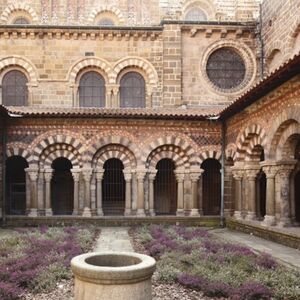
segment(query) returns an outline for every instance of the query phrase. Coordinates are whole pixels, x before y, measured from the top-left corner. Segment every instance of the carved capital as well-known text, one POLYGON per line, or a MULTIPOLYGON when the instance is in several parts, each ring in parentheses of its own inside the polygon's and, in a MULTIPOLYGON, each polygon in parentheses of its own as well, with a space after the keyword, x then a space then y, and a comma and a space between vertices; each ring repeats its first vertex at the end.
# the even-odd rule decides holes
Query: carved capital
POLYGON ((154 181, 156 177, 157 171, 156 169, 150 169, 148 173, 148 177, 150 181, 154 181))
POLYGON ((51 169, 46 169, 44 172, 44 177, 46 182, 50 182, 52 178, 53 174, 53 170, 51 169))
POLYGON ((259 170, 255 169, 249 169, 247 170, 246 171, 246 175, 247 179, 251 180, 255 180, 257 176, 257 175, 259 172, 259 170))
POLYGON ((267 165, 262 167, 263 172, 266 174, 266 178, 272 179, 275 178, 275 177, 278 172, 279 168, 278 166, 271 165, 267 165))
POLYGON ((105 170, 101 168, 102 169, 97 169, 95 170, 96 178, 97 181, 101 181, 103 180, 104 172, 105 170))
POLYGON ((80 171, 78 170, 71 170, 72 174, 72 175, 74 182, 79 182, 80 175, 80 171))
POLYGON ((183 182, 185 177, 185 173, 183 172, 176 172, 175 170, 175 174, 177 182, 181 183, 182 182, 183 182))
POLYGON ((110 94, 111 91, 113 94, 113 95, 117 95, 119 91, 120 87, 120 85, 118 84, 110 84, 106 85, 107 94, 108 93, 110 94))
POLYGON ((130 182, 132 178, 132 174, 131 170, 125 169, 123 171, 125 181, 128 182, 130 182))
POLYGON ((34 182, 37 181, 38 177, 38 168, 29 168, 25 169, 25 170, 29 177, 30 181, 34 182))
POLYGON ((90 182, 92 174, 92 169, 90 168, 84 168, 86 169, 82 169, 82 170, 84 181, 89 182, 90 182))
POLYGON ((197 182, 199 179, 202 173, 203 172, 196 172, 198 173, 194 172, 189 174, 190 176, 191 181, 193 182, 197 182))
POLYGON ((242 170, 236 170, 232 169, 232 173, 235 180, 242 180, 242 179, 244 175, 244 171, 242 170))

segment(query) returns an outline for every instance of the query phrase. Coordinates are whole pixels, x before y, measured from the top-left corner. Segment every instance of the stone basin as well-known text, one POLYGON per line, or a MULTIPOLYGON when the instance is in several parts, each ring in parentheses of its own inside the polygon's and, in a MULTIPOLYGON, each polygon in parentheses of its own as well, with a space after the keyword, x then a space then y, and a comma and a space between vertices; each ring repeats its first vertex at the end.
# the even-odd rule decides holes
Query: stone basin
POLYGON ((75 277, 75 300, 116 300, 148 300, 152 299, 151 278, 155 270, 156 263, 154 259, 149 256, 131 252, 95 252, 81 255, 73 258, 71 262, 71 267, 75 277))

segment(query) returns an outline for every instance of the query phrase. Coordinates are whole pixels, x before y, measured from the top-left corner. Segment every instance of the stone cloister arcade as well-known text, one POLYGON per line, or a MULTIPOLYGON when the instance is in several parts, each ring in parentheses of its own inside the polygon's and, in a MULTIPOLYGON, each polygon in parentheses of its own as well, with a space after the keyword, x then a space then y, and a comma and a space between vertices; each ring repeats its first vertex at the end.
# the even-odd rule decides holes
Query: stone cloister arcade
POLYGON ((190 144, 180 138, 170 137, 160 138, 150 143, 143 149, 125 137, 117 136, 101 137, 97 142, 80 140, 71 136, 72 132, 66 132, 55 134, 47 133, 33 141, 30 146, 20 144, 7 144, 6 183, 7 198, 6 203, 6 214, 11 215, 21 215, 26 214, 30 217, 61 215, 68 215, 88 217, 118 216, 137 216, 142 217, 160 215, 193 216, 208 215, 218 215, 220 211, 221 189, 221 175, 220 152, 208 151, 199 156, 190 144), (18 176, 10 176, 17 172, 18 176), (21 186, 18 193, 17 186, 21 186))
POLYGON ((300 183, 300 120, 299 105, 285 109, 272 122, 272 126, 268 130, 268 134, 262 126, 256 124, 248 126, 240 135, 236 144, 237 146, 234 151, 228 151, 227 154, 233 156, 235 163, 231 169, 234 180, 235 200, 235 206, 234 217, 239 220, 256 221, 261 221, 261 225, 270 226, 276 225, 280 227, 287 227, 293 225, 298 226, 300 222, 300 193, 299 189, 300 183))

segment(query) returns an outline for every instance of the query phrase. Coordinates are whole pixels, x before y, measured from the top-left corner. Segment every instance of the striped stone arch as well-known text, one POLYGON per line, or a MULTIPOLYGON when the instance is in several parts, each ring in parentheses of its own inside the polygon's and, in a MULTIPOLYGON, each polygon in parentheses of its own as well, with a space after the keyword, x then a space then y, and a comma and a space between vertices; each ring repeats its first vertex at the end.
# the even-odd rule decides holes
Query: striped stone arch
POLYGON ((1 22, 6 23, 9 21, 9 18, 12 13, 16 11, 24 11, 31 17, 31 21, 34 23, 38 23, 39 21, 39 20, 38 16, 33 8, 28 5, 24 3, 18 2, 20 3, 11 4, 5 8, 1 15, 0 20, 1 22))
POLYGON ((38 73, 36 68, 33 63, 32 63, 28 60, 20 56, 13 55, 13 56, 4 57, 0 58, 0 70, 2 70, 6 68, 15 66, 20 67, 26 71, 29 77, 30 84, 33 85, 37 85, 38 79, 38 73))
POLYGON ((19 143, 8 143, 6 147, 6 154, 7 158, 14 156, 19 156, 23 157, 28 163, 30 160, 31 153, 27 150, 28 149, 28 145, 27 144, 19 143))
POLYGON ((95 18, 101 13, 105 12, 109 12, 114 14, 118 19, 120 24, 122 24, 126 21, 125 20, 121 11, 121 10, 116 7, 110 6, 104 6, 102 7, 93 9, 88 18, 88 23, 92 25, 94 25, 95 18))
POLYGON ((134 169, 137 167, 137 163, 134 154, 127 148, 122 145, 118 144, 110 144, 112 145, 107 145, 99 149, 93 158, 93 165, 94 167, 103 168, 106 161, 112 158, 114 158, 118 159, 123 162, 124 169, 134 169))
POLYGON ((208 151, 201 152, 199 156, 200 158, 200 164, 201 164, 207 159, 215 159, 219 161, 221 161, 221 151, 215 150, 206 150, 208 151))
POLYGON ((225 151, 226 159, 230 159, 230 158, 234 161, 235 161, 237 152, 237 146, 233 143, 229 143, 231 144, 228 144, 225 151))
POLYGON ((298 123, 293 123, 283 132, 279 140, 276 150, 276 160, 289 159, 294 159, 294 149, 291 149, 291 146, 289 142, 290 138, 294 135, 300 136, 300 124, 298 123))
POLYGON ((91 144, 90 145, 86 151, 84 161, 88 164, 93 161, 94 158, 98 151, 106 146, 113 145, 118 145, 119 147, 123 147, 132 153, 137 163, 140 161, 140 156, 141 158, 139 147, 134 143, 126 137, 112 135, 110 136, 104 136, 100 138, 95 142, 91 144))
POLYGON ((260 138, 259 142, 261 146, 265 149, 266 143, 266 133, 264 129, 261 125, 257 124, 255 124, 248 126, 245 130, 244 129, 238 137, 236 143, 237 147, 237 154, 236 156, 237 160, 242 160, 246 157, 246 153, 251 153, 252 150, 250 145, 252 145, 251 140, 256 136, 260 138))
POLYGON ((147 77, 146 83, 155 86, 158 82, 158 76, 156 70, 152 64, 148 61, 140 57, 126 57, 116 62, 113 68, 113 71, 112 76, 110 79, 112 83, 116 83, 117 81, 118 76, 122 70, 123 70, 128 67, 136 67, 143 70, 145 73, 147 77))
POLYGON ((60 143, 62 144, 56 144, 48 146, 42 153, 40 156, 39 163, 41 167, 47 168, 51 168, 51 166, 54 160, 58 158, 65 158, 69 160, 72 164, 73 169, 74 168, 83 166, 82 165, 82 160, 79 151, 72 146, 71 145, 60 143))
POLYGON ((266 53, 266 58, 269 60, 272 55, 272 54, 275 50, 279 50, 283 55, 283 49, 285 49, 283 42, 280 40, 276 40, 274 41, 270 44, 266 53))
POLYGON ((170 136, 165 136, 157 139, 149 143, 149 145, 144 150, 142 155, 141 160, 145 166, 147 162, 149 157, 154 150, 166 145, 174 147, 179 147, 177 148, 181 149, 182 155, 180 152, 179 156, 183 156, 183 155, 187 157, 190 164, 191 165, 199 165, 199 160, 197 157, 196 152, 190 143, 180 137, 170 136))
POLYGON ((245 157, 245 161, 259 161, 261 153, 261 149, 264 142, 261 138, 260 136, 256 136, 252 137, 247 148, 246 147, 245 157))
POLYGON ((176 168, 183 168, 181 167, 189 168, 190 166, 189 160, 185 153, 180 147, 171 145, 163 145, 153 150, 150 154, 147 159, 146 166, 146 168, 151 168, 155 169, 158 162, 163 159, 167 158, 172 160, 175 164, 176 168))
POLYGON ((43 139, 39 140, 38 142, 34 141, 32 145, 32 162, 38 164, 40 157, 46 149, 52 149, 52 151, 56 150, 57 149, 64 149, 70 147, 68 151, 71 151, 71 147, 73 149, 73 153, 78 152, 82 156, 84 152, 84 147, 81 141, 69 135, 62 133, 53 134, 49 133, 49 135, 43 139), (63 148, 59 147, 63 146, 63 148))
POLYGON ((81 70, 85 69, 86 68, 97 68, 101 70, 102 71, 105 78, 107 80, 112 77, 111 72, 112 74, 112 68, 109 62, 101 58, 97 57, 91 57, 87 58, 84 58, 77 61, 73 64, 68 72, 66 80, 68 81, 70 85, 74 85, 76 81, 76 79, 81 70))
POLYGON ((291 124, 296 123, 300 124, 300 105, 294 105, 287 108, 279 114, 276 116, 272 118, 272 127, 269 129, 267 142, 266 153, 268 157, 268 159, 275 159, 277 146, 279 142, 280 138, 283 133, 291 124))

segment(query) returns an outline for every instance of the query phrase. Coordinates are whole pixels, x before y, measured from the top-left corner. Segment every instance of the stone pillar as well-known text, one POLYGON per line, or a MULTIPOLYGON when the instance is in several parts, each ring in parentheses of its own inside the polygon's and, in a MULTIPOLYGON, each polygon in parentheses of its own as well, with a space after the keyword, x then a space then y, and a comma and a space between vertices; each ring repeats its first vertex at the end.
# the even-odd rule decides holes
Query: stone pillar
POLYGON ((275 162, 271 164, 269 163, 271 162, 265 162, 261 164, 263 170, 266 175, 266 214, 263 221, 261 225, 267 226, 271 226, 275 225, 276 221, 275 220, 275 178, 276 174, 278 171, 278 167, 277 167, 275 162))
POLYGON ((91 211, 91 185, 92 169, 88 168, 82 169, 84 181, 84 202, 83 217, 90 217, 92 216, 91 211))
POLYGON ((149 183, 149 210, 150 216, 154 216, 156 215, 155 211, 154 194, 154 181, 158 170, 154 169, 150 171, 148 175, 149 183))
POLYGON ((205 171, 199 168, 198 170, 199 170, 198 172, 192 171, 191 170, 190 177, 192 184, 192 207, 191 211, 190 216, 200 216, 199 210, 198 191, 198 181, 201 175, 201 174, 205 171))
POLYGON ((51 202, 51 181, 53 174, 53 170, 51 169, 45 169, 44 173, 45 185, 45 215, 48 216, 52 216, 53 214, 51 202))
POLYGON ((241 220, 242 218, 242 182, 244 171, 240 170, 236 170, 232 169, 234 170, 232 171, 235 182, 235 205, 234 216, 237 220, 241 220))
POLYGON ((74 196, 73 203, 73 211, 72 215, 78 215, 79 213, 79 188, 80 170, 78 169, 71 169, 73 179, 74 183, 74 193, 73 198, 74 196))
POLYGON ((130 216, 131 214, 131 204, 132 200, 131 185, 132 175, 131 170, 125 169, 123 171, 124 175, 125 183, 126 181, 125 192, 125 210, 124 215, 126 216, 130 216))
POLYGON ((137 210, 137 216, 143 217, 147 215, 145 215, 144 200, 144 179, 146 174, 146 170, 144 169, 139 169, 141 170, 137 170, 137 210))
POLYGON ((38 213, 37 215, 37 186, 38 172, 38 168, 31 168, 33 167, 25 169, 29 177, 30 185, 30 208, 28 216, 31 217, 37 217, 38 213))
POLYGON ((280 206, 281 210, 280 215, 280 220, 278 224, 279 227, 286 227, 291 226, 290 202, 290 177, 291 173, 294 168, 294 162, 288 163, 290 162, 287 162, 279 166, 278 172, 280 179, 280 206))
POLYGON ((179 216, 184 216, 184 185, 185 171, 183 170, 175 170, 175 174, 177 182, 177 208, 176 215, 179 216))
POLYGON ((257 217, 256 212, 256 178, 259 171, 259 168, 251 169, 246 168, 247 187, 247 199, 246 199, 248 206, 248 211, 245 219, 249 221, 256 220, 257 217))
POLYGON ((96 197, 97 215, 100 216, 104 216, 103 210, 102 199, 102 184, 104 173, 104 169, 97 169, 96 172, 96 197))

